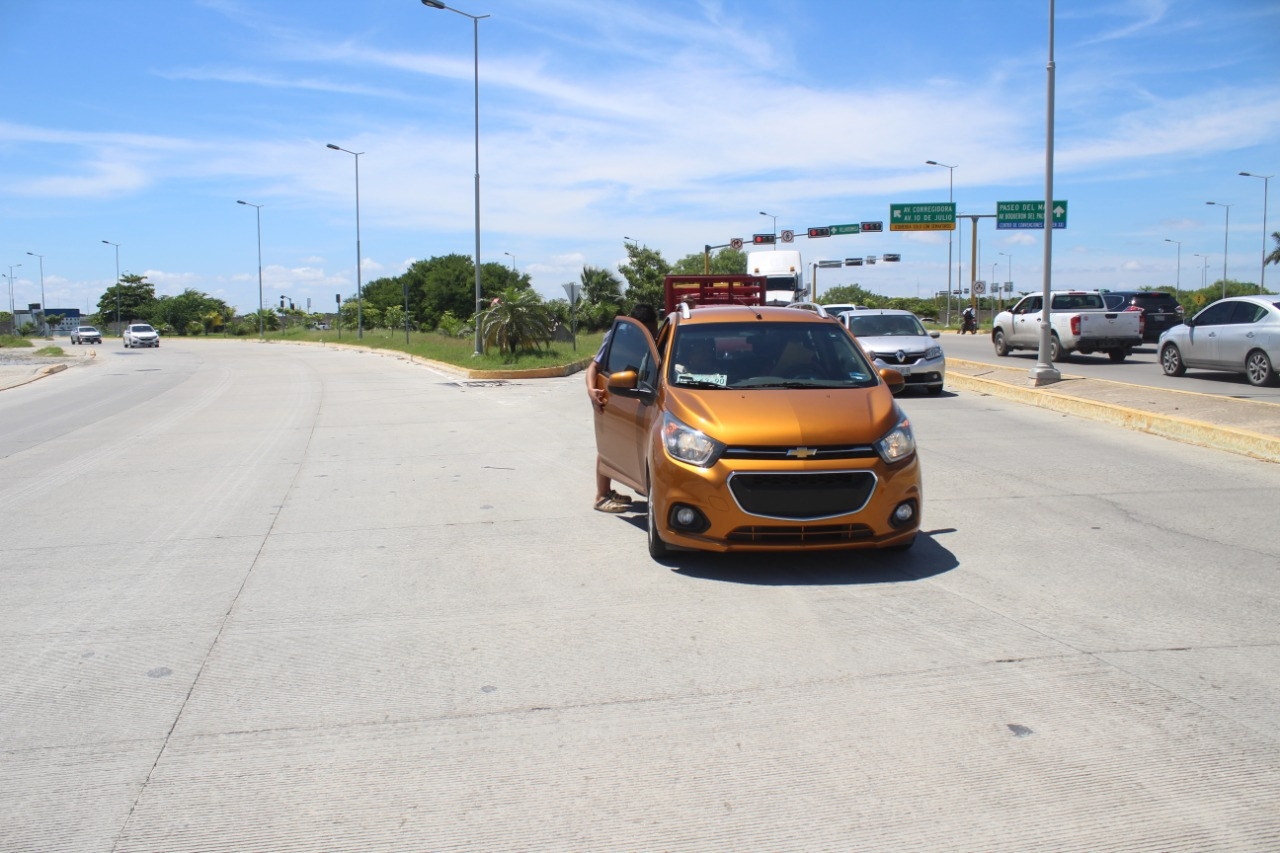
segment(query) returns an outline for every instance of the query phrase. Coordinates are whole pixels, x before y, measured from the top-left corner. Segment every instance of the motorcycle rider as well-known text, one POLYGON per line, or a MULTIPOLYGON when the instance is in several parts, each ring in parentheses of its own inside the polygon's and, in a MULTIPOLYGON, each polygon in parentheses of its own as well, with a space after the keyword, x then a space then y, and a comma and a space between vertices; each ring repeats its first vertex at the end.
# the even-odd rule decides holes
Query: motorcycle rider
POLYGON ((978 326, 976 317, 973 306, 967 306, 962 313, 962 324, 961 335, 967 331, 976 335, 978 332, 978 326))

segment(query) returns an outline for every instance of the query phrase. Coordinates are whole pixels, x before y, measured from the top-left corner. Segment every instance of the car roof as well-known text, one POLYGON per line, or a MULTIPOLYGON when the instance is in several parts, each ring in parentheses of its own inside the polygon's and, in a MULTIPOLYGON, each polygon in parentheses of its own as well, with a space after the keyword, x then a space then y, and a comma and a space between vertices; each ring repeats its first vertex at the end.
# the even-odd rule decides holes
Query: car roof
POLYGON ((814 311, 778 306, 738 305, 697 306, 691 309, 687 319, 677 311, 668 316, 677 318, 680 325, 694 324, 756 321, 761 322, 811 322, 823 320, 814 311))
POLYGON ((863 315, 871 314, 882 315, 903 315, 916 316, 912 311, 900 309, 874 308, 862 308, 841 312, 842 314, 863 315))

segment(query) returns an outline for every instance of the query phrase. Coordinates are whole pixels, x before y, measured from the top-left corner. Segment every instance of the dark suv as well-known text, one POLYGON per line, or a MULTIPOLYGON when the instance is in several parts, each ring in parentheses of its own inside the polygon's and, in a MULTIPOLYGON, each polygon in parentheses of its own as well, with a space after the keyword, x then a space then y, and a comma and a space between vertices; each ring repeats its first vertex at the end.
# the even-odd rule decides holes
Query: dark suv
POLYGON ((1144 319, 1143 338, 1144 342, 1158 342, 1161 333, 1168 329, 1183 323, 1183 309, 1171 293, 1158 291, 1104 291, 1103 296, 1106 307, 1113 311, 1142 311, 1144 319))

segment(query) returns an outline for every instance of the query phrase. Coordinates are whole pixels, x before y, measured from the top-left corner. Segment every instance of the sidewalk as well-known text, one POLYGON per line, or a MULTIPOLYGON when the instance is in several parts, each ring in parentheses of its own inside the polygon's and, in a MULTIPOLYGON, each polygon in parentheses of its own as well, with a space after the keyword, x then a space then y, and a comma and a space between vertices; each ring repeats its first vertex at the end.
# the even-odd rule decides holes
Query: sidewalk
POLYGON ((1280 405, 1206 394, 1163 389, 1074 376, 1064 371, 1062 381, 1041 387, 1031 385, 1026 368, 1003 367, 951 358, 947 359, 947 386, 951 389, 990 395, 1096 420, 1189 443, 1233 452, 1280 463, 1280 405))

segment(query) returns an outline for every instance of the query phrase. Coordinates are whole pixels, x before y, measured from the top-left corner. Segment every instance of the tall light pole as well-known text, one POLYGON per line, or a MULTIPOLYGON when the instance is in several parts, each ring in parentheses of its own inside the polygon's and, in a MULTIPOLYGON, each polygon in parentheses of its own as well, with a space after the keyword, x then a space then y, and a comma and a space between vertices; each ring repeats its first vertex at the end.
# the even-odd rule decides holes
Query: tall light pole
POLYGON ((1207 269, 1208 257, 1198 253, 1194 253, 1193 256, 1202 258, 1202 270, 1201 289, 1207 288, 1207 269))
POLYGON ((1061 381, 1061 373, 1054 367, 1050 357, 1051 341, 1050 317, 1052 293, 1053 172, 1056 62, 1054 57, 1055 13, 1054 0, 1049 0, 1048 17, 1048 54, 1047 67, 1045 171, 1045 194, 1042 305, 1037 363, 1028 373, 1032 384, 1038 386, 1061 381))
MULTIPOLYGON (((953 230, 948 230, 947 299, 946 306, 948 327, 950 322, 951 302, 952 287, 951 282, 952 250, 952 240, 953 230)), ((949 169, 949 203, 954 203, 953 192, 953 182, 954 170, 958 166, 944 164, 937 161, 929 160, 926 164, 949 169)))
POLYGON ((777 221, 777 216, 760 210, 760 215, 772 218, 772 233, 774 237, 774 243, 773 248, 776 249, 777 229, 776 223, 777 221))
POLYGON ((16 327, 16 317, 14 289, 14 277, 13 270, 23 265, 20 263, 13 265, 9 265, 9 284, 10 306, 11 323, 16 327))
POLYGON ((345 152, 353 155, 355 162, 355 189, 356 211, 356 238, 357 260, 356 270, 357 280, 357 338, 361 340, 363 336, 362 317, 362 283, 361 262, 362 258, 360 232, 359 178, 358 159, 363 152, 357 153, 333 144, 326 144, 329 149, 345 152))
POLYGON ((41 310, 42 322, 46 334, 48 334, 48 325, 44 318, 47 317, 47 307, 45 297, 43 275, 43 255, 41 255, 28 251, 28 255, 37 257, 39 259, 40 273, 41 305, 41 310))
MULTIPOLYGON (((1012 258, 1010 254, 1002 252, 997 253, 1005 257, 1006 257, 1007 271, 1008 280, 1011 286, 1012 284, 1012 258)), ((1000 288, 1001 295, 1000 302, 1003 303, 1003 287, 1000 288)))
POLYGON ((1266 176, 1243 171, 1238 174, 1243 176, 1259 178, 1264 180, 1264 200, 1262 234, 1262 255, 1259 288, 1259 293, 1265 293, 1265 274, 1267 253, 1267 216, 1269 179, 1275 176, 1266 176))
MULTIPOLYGON (((481 285, 480 210, 479 122, 478 51, 478 29, 479 21, 491 16, 488 15, 472 15, 450 7, 440 0, 422 0, 423 5, 433 8, 452 11, 472 20, 473 26, 474 86, 474 138, 475 160, 474 193, 475 237, 474 280, 476 314, 480 312, 483 298, 481 285)), ((475 334, 475 356, 483 356, 483 348, 480 325, 477 319, 475 334)))
POLYGON ((258 270, 259 298, 259 309, 258 313, 260 330, 260 339, 265 340, 263 289, 261 232, 260 210, 263 205, 250 203, 242 200, 237 200, 237 204, 253 207, 256 211, 257 221, 258 270))
POLYGON ((104 239, 102 242, 115 247, 116 271, 116 283, 115 288, 117 292, 116 298, 117 308, 117 332, 122 332, 121 321, 120 294, 119 244, 113 243, 104 239))
POLYGON ((1226 298, 1227 278, 1228 247, 1229 231, 1229 215, 1231 204, 1209 201, 1205 204, 1225 207, 1224 247, 1223 272, 1222 285, 1222 298, 1226 298))
POLYGON ((1182 242, 1166 238, 1163 241, 1177 244, 1177 269, 1175 283, 1175 300, 1178 298, 1180 290, 1180 271, 1181 267, 1180 256, 1182 242))
POLYGON ((511 269, 514 274, 515 271, 516 258, 513 253, 503 251, 503 254, 511 257, 511 269))

